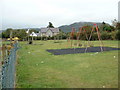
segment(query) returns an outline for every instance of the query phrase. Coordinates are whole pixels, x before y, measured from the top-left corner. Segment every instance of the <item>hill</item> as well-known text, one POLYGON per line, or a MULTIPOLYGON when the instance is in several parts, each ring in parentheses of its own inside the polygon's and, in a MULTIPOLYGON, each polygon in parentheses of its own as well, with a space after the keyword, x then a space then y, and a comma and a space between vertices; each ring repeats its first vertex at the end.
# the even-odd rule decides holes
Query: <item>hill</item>
POLYGON ((63 25, 58 28, 60 29, 64 32, 71 32, 72 27, 73 27, 78 31, 80 27, 81 27, 85 25, 91 25, 91 26, 95 23, 99 26, 103 23, 95 22, 75 22, 75 23, 68 25, 63 25))

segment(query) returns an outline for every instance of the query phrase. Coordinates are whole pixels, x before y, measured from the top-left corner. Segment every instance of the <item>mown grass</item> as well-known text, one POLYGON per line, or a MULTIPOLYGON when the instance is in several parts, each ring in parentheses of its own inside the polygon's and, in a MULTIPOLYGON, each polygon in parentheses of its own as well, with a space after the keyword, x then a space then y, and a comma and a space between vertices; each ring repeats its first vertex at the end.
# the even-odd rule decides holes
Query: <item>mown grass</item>
MULTIPOLYGON (((48 49, 53 49, 66 48, 70 48, 70 45, 64 40, 60 43, 54 43, 54 41, 34 41, 34 44, 36 45, 28 45, 27 42, 21 42, 19 43, 22 48, 19 49, 17 55, 17 69, 16 74, 17 72, 16 83, 16 87, 19 88, 117 88, 118 86, 118 51, 109 51, 97 53, 84 53, 78 54, 58 55, 53 55, 45 50, 48 49)), ((103 41, 103 42, 105 46, 114 47, 118 47, 118 41, 103 41)), ((97 46, 99 46, 99 42, 98 41, 94 41, 94 45, 97 46)))

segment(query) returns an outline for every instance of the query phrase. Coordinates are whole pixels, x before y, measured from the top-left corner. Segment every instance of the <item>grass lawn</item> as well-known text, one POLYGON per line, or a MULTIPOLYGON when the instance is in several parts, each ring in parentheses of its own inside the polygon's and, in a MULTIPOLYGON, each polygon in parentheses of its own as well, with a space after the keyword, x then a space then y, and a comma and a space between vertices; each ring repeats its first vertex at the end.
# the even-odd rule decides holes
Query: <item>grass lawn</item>
MULTIPOLYGON (((28 45, 27 42, 21 42, 19 43, 22 48, 19 49, 17 55, 17 67, 16 74, 17 72, 16 81, 16 87, 19 88, 117 88, 118 86, 118 51, 109 51, 97 53, 84 53, 78 54, 58 55, 53 55, 45 50, 48 49, 55 49, 66 48, 70 46, 71 45, 66 45, 68 44, 65 40, 61 42, 63 43, 54 43, 54 41, 34 41, 35 45, 28 45)), ((118 41, 103 41, 103 42, 105 46, 114 47, 118 47, 118 41)), ((96 46, 100 45, 98 41, 94 41, 94 45, 96 46)))

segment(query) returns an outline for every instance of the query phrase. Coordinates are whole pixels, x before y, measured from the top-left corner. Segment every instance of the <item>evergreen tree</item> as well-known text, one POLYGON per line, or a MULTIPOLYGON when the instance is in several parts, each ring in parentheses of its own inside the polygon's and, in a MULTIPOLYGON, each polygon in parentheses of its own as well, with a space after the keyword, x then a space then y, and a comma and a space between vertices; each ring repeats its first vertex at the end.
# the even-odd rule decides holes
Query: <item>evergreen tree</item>
POLYGON ((53 24, 50 22, 49 21, 49 26, 48 24, 47 28, 54 28, 53 24))

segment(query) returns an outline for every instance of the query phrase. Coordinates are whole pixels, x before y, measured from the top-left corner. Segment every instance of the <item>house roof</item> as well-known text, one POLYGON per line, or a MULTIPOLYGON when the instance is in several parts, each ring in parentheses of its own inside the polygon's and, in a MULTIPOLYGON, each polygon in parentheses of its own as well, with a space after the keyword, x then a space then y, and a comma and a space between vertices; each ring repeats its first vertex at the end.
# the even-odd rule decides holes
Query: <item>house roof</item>
POLYGON ((29 35, 32 36, 38 36, 40 34, 38 33, 33 32, 29 35))
POLYGON ((51 32, 58 33, 59 32, 59 28, 41 28, 40 32, 45 33, 49 30, 53 31, 51 32))
POLYGON ((38 36, 41 34, 38 33, 34 33, 38 36))

